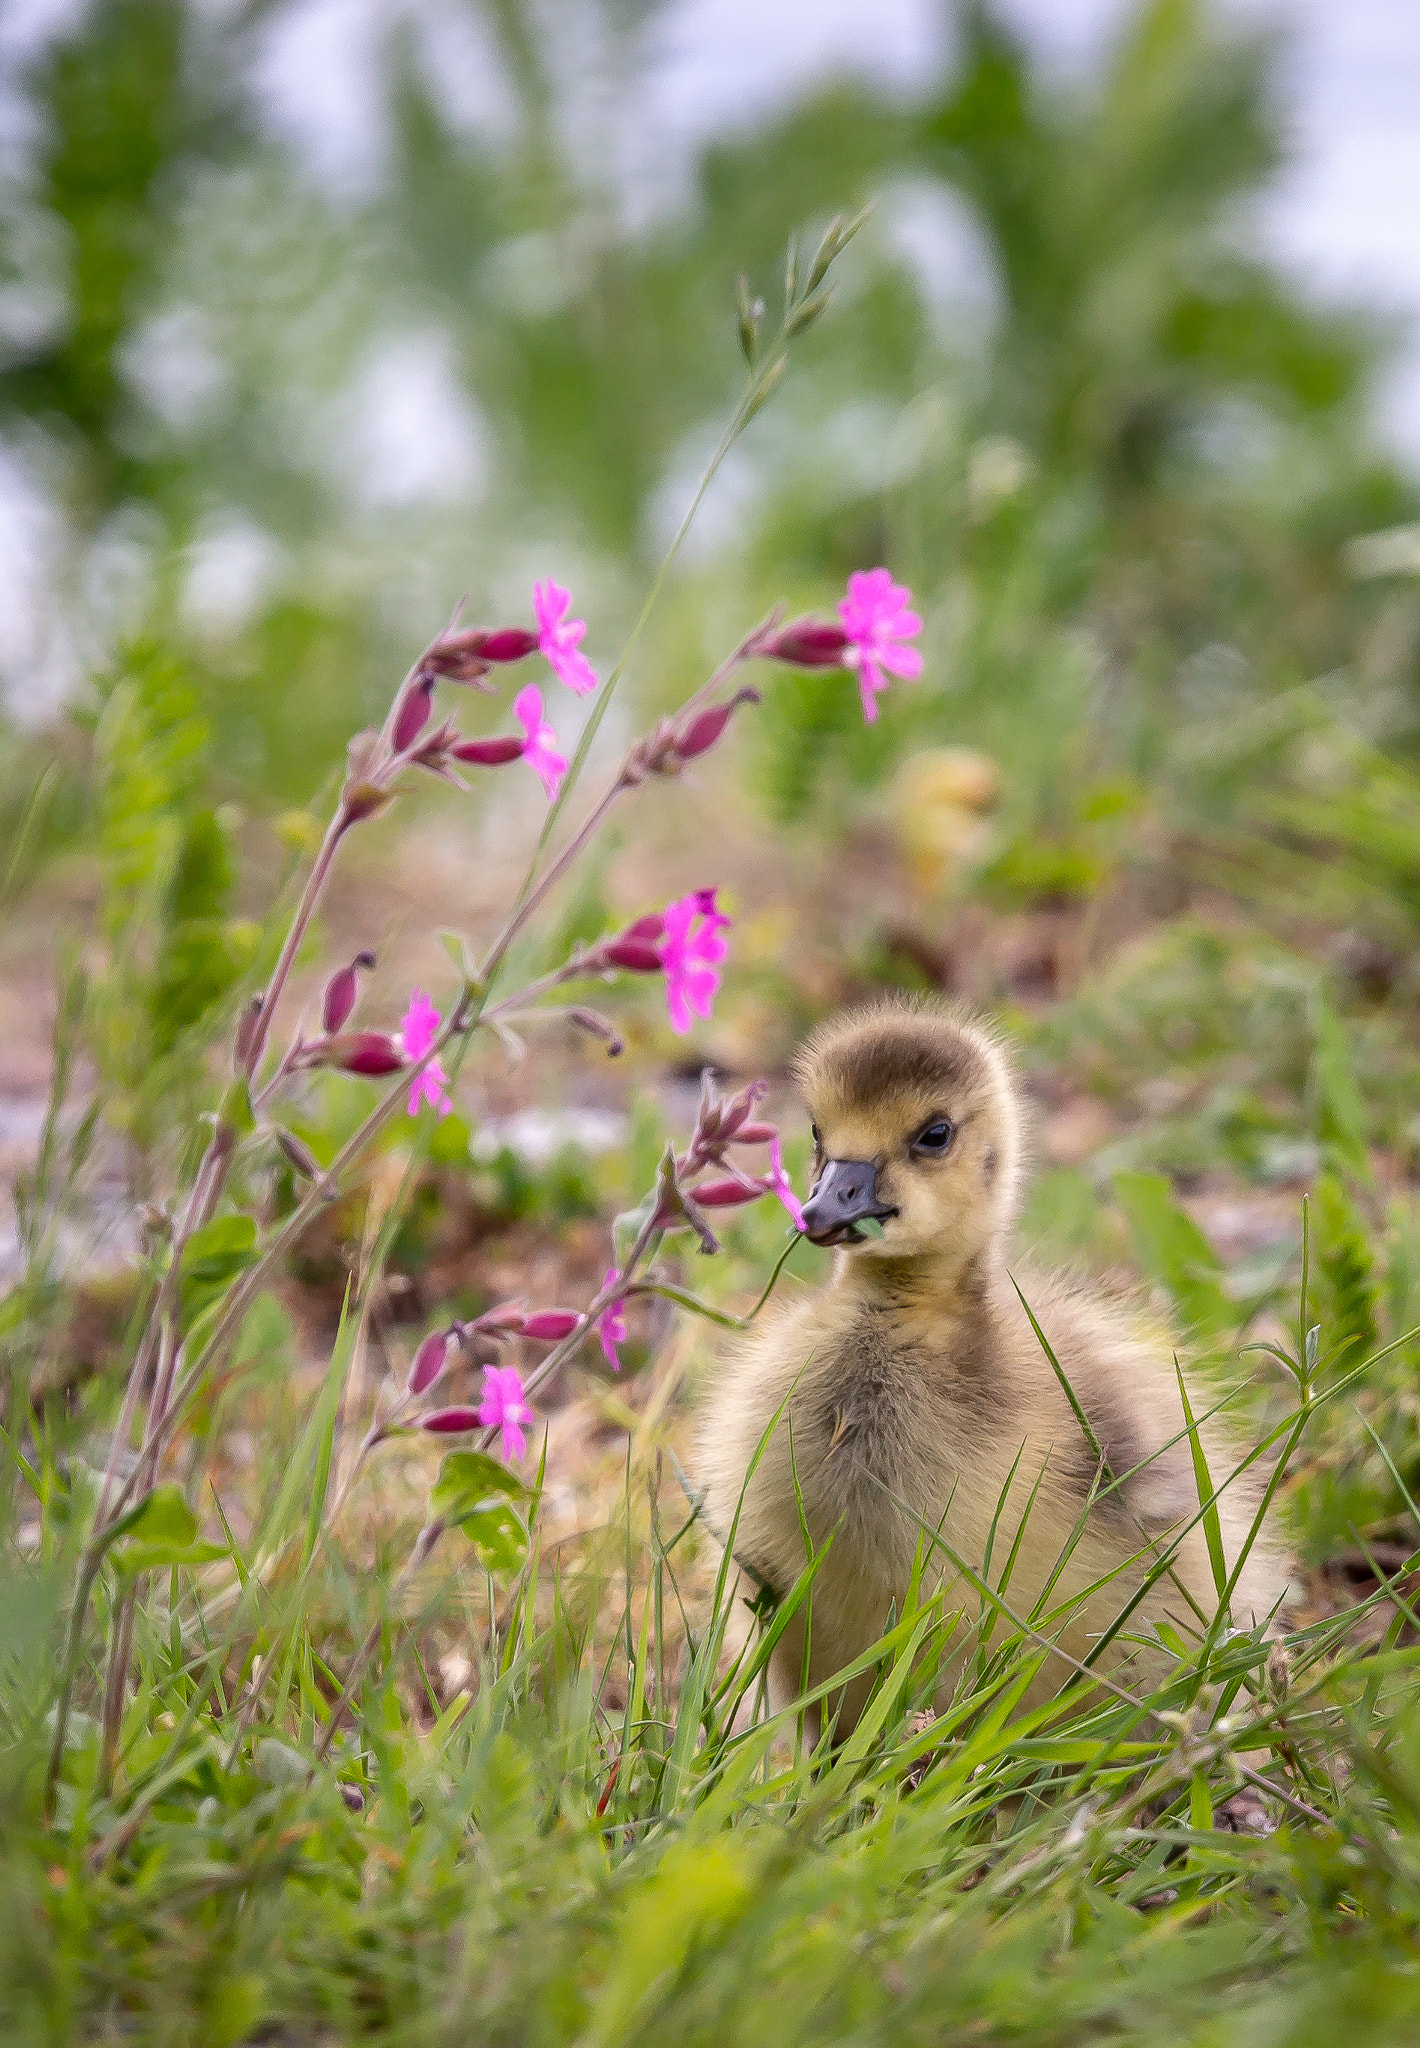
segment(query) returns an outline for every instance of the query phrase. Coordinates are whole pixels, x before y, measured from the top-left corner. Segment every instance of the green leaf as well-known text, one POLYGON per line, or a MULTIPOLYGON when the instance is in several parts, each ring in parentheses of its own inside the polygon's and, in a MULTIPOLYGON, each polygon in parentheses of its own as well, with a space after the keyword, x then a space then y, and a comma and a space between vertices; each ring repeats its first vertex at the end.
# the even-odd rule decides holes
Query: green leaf
POLYGON ((479 1508, 462 1518, 458 1525, 464 1535, 472 1542, 484 1567, 494 1573, 511 1574, 520 1569, 527 1555, 529 1537, 525 1525, 508 1502, 496 1501, 479 1508))
POLYGON ((460 1524, 491 1501, 526 1499, 530 1491, 518 1477, 498 1460, 483 1452, 458 1449, 445 1455, 429 1498, 429 1515, 451 1525, 460 1524))
POLYGON ((229 1215, 217 1218, 192 1235, 182 1254, 182 1301, 184 1326, 188 1328, 198 1315, 218 1297, 238 1274, 259 1261, 256 1222, 248 1216, 229 1215))
POLYGON ((257 1776, 270 1785, 291 1785, 303 1783, 309 1774, 311 1766, 298 1750, 276 1738, 267 1736, 258 1740, 254 1747, 254 1760, 257 1776))
POLYGON ((1228 1579, 1228 1569, 1222 1539, 1220 1517, 1205 1449, 1198 1430, 1182 1371, 1175 1360, 1181 1402, 1189 1437, 1197 1493, 1216 1593, 1221 1603, 1228 1579))
POLYGON ((111 1532, 111 1542, 130 1535, 148 1542, 192 1543, 197 1533, 197 1520, 176 1482, 164 1482, 155 1488, 123 1516, 111 1532))
POLYGON ((229 1555, 226 1544, 198 1540, 198 1522, 177 1483, 165 1481, 139 1502, 119 1524, 113 1540, 113 1560, 120 1572, 131 1578, 148 1571, 215 1561, 229 1555))
POLYGON ((1239 1316, 1222 1287, 1224 1267, 1202 1230, 1175 1202, 1168 1180, 1164 1176, 1122 1171, 1114 1177, 1114 1191, 1128 1223, 1136 1254, 1146 1273, 1169 1293, 1187 1329, 1207 1340, 1235 1327, 1239 1316))
POLYGON ((256 1127, 248 1082, 243 1076, 231 1082, 224 1094, 218 1112, 219 1123, 241 1136, 246 1136, 256 1127))
POLYGON ((164 1543, 124 1545, 115 1555, 115 1563, 126 1578, 136 1578, 147 1572, 169 1569, 176 1565, 194 1566, 219 1561, 231 1555, 227 1545, 220 1542, 202 1540, 186 1545, 164 1543))

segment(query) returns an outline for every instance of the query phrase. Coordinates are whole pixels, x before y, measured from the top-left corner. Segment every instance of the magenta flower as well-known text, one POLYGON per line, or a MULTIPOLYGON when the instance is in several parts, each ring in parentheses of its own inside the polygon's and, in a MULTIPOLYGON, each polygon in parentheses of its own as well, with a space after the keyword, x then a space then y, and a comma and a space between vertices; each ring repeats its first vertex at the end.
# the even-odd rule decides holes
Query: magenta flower
POLYGON ((781 1140, 776 1132, 769 1141, 772 1166, 769 1178, 773 1189, 798 1230, 804 1231, 804 1213, 782 1161, 781 1140))
MULTIPOLYGON (((600 1319, 600 1340, 604 1355, 613 1372, 620 1373, 621 1363, 618 1346, 628 1339, 624 1299, 616 1299, 604 1310, 600 1319)), ((614 1267, 606 1271, 603 1288, 614 1286, 620 1279, 620 1270, 614 1267)))
POLYGON ((849 645, 843 657, 846 664, 857 667, 865 722, 875 722, 877 715, 876 695, 886 689, 892 676, 915 680, 921 673, 922 657, 918 649, 902 644, 922 631, 922 619, 910 609, 911 591, 894 583, 886 567, 852 573, 849 578, 846 597, 837 608, 849 645))
POLYGON ((716 889, 698 890, 666 906, 663 915, 663 934, 659 942, 660 963, 665 974, 668 1011, 673 1030, 683 1036, 692 1029, 692 1013, 708 1020, 722 980, 717 968, 727 956, 727 942, 721 935, 732 921, 716 907, 716 889))
POLYGON ((587 629, 584 620, 566 618, 571 599, 567 589, 549 579, 533 585, 533 605, 538 628, 540 649, 559 679, 576 694, 585 695, 595 690, 599 680, 589 661, 579 650, 587 629))
POLYGON ((522 1458, 526 1449, 524 1426, 534 1423, 534 1413, 524 1398, 522 1380, 516 1368, 483 1367, 484 1383, 483 1399, 478 1411, 478 1420, 483 1427, 501 1429, 501 1450, 504 1458, 522 1458))
MULTIPOLYGON (((427 1054, 435 1040, 441 1020, 439 1012, 425 992, 416 988, 412 990, 409 1007, 401 1020, 400 1041, 404 1055, 411 1062, 417 1062, 427 1054)), ((408 1099, 408 1112, 412 1117, 419 1113, 422 1101, 426 1100, 443 1116, 451 1110, 452 1104, 447 1092, 448 1077, 437 1058, 430 1062, 411 1083, 408 1099)))
POLYGON ((540 690, 534 685, 529 685, 515 698, 513 710, 526 735, 522 756, 541 778, 549 803, 555 799, 568 766, 567 759, 555 750, 556 733, 551 724, 543 718, 543 702, 540 690))

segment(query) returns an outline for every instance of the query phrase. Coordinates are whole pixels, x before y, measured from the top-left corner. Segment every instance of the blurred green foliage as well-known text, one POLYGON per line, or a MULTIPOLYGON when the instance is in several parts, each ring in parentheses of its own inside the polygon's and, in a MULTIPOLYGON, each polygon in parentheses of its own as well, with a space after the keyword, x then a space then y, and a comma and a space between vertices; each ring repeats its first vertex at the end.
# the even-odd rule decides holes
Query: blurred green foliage
POLYGON ((799 816, 825 783, 873 784, 894 753, 940 731, 975 738, 1008 764, 1011 840, 999 873, 1026 895, 1093 875, 1072 794, 1124 769, 1150 780, 1196 659, 1227 644, 1266 694, 1344 662, 1380 601, 1344 575, 1341 544, 1414 509, 1414 493, 1374 446, 1366 411, 1382 337, 1363 320, 1313 309, 1255 253, 1237 223, 1282 159, 1269 39, 1222 26, 1201 0, 1154 0, 1139 8, 1093 87, 1051 85, 987 5, 957 9, 948 66, 905 108, 849 84, 818 91, 745 133, 698 150, 675 197, 648 187, 650 222, 634 229, 602 150, 571 145, 582 127, 607 144, 623 107, 635 109, 663 9, 559 0, 543 23, 515 6, 469 4, 507 111, 498 123, 458 123, 432 81, 416 6, 382 45, 386 134, 371 140, 361 188, 333 193, 277 142, 244 80, 273 18, 256 0, 216 13, 172 0, 98 0, 55 38, 24 81, 39 140, 0 194, 3 261, 23 307, 0 361, 0 429, 66 510, 73 549, 52 599, 102 637, 113 625, 85 584, 120 541, 139 560, 142 621, 181 662, 211 721, 224 779, 305 799, 418 639, 469 585, 475 611, 518 606, 532 573, 573 565, 604 645, 689 494, 697 460, 737 386, 732 279, 764 290, 789 232, 875 198, 879 219, 854 250, 833 318, 809 339, 777 423, 767 414, 736 459, 734 519, 715 514, 676 611, 684 648, 657 650, 666 666, 700 659, 701 622, 725 594, 831 600, 848 569, 884 557, 913 584, 929 613, 929 679, 867 736, 849 694, 817 677, 785 679, 768 709, 764 777, 775 809, 799 816), (452 412, 445 441, 476 443, 475 477, 404 478, 394 449, 364 432, 380 391, 424 386, 433 373, 452 412), (970 221, 979 276, 973 303, 942 312, 934 251, 909 258, 906 220, 925 215, 929 242, 970 221), (251 572, 228 610, 203 569, 225 545, 251 572), (590 53, 571 78, 553 54, 563 45, 590 53))

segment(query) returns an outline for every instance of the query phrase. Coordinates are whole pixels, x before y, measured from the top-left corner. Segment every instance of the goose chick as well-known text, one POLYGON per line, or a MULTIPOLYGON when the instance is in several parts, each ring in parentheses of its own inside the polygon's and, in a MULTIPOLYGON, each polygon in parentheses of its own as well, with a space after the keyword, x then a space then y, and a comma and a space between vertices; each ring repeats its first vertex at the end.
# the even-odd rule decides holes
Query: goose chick
MULTIPOLYGON (((796 1072, 813 1119, 814 1188, 804 1214, 807 1235, 838 1252, 827 1288, 779 1308, 725 1364, 703 1422, 700 1461, 706 1516, 752 1579, 783 1597, 805 1567, 805 1531, 816 1552, 833 1538, 813 1583, 807 1679, 816 1687, 868 1649, 903 1608, 920 1548, 926 1551, 925 1586, 943 1588, 943 1617, 979 1615, 983 1601, 930 1532, 998 1585, 1014 1549, 1006 1600, 1017 1615, 1052 1614, 1044 1629, 1070 1657, 1084 1658, 1148 1574, 1151 1543, 1167 1547, 1199 1506, 1170 1338, 1075 1279, 1007 1260, 1022 1167, 1022 1115, 1016 1081, 999 1039, 953 1007, 892 1002, 848 1014, 821 1029, 800 1053, 796 1072), (1013 1274, 1072 1387, 1108 1466, 1105 1475, 1022 1305, 1013 1274), (1062 1567, 1093 1487, 1100 1494, 1062 1567)), ((1195 1642, 1217 1601, 1202 1524, 1183 1535, 1169 1572, 1150 1589, 1100 1663, 1141 1680, 1168 1667, 1157 1624, 1195 1642)), ((1268 1624, 1288 1588, 1286 1553, 1264 1527, 1246 1559, 1231 1602, 1235 1625, 1268 1624)), ((1230 1571, 1252 1525, 1262 1485, 1251 1470, 1227 1485, 1218 1508, 1230 1571)), ((775 1711, 796 1698, 804 1668, 804 1626, 796 1621, 778 1643, 768 1673, 775 1711)), ((1215 1420, 1200 1428, 1215 1486, 1234 1470, 1243 1453, 1215 1420)), ((872 1686, 869 1672, 833 1698, 840 1736, 853 1727, 872 1686)), ((1049 1658, 1028 1698, 1049 1697, 1069 1668, 1049 1658)))

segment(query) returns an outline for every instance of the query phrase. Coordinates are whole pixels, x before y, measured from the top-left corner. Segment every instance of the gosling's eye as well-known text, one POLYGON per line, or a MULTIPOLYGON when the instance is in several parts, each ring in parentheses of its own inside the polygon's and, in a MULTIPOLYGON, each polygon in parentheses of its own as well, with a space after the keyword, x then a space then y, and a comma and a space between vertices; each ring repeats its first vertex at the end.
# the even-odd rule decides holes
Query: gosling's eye
POLYGON ((911 1148, 916 1154, 939 1155, 947 1150, 955 1133, 955 1127, 949 1119, 935 1119, 922 1128, 914 1139, 911 1148))
POLYGON ((815 1146, 822 1145, 821 1134, 816 1124, 811 1124, 811 1136, 815 1146))

